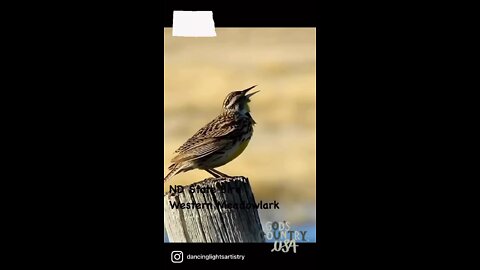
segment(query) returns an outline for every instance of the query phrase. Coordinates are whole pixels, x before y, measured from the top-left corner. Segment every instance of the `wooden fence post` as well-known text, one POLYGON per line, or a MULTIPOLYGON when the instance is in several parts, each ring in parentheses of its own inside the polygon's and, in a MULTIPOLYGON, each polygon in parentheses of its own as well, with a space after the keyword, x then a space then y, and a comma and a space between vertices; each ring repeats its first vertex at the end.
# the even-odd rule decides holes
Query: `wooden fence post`
POLYGON ((182 186, 183 192, 178 189, 175 191, 171 190, 164 195, 164 223, 167 233, 170 242, 216 242, 220 243, 257 242, 264 242, 265 240, 255 201, 248 178, 242 177, 229 178, 209 178, 189 186, 182 186))

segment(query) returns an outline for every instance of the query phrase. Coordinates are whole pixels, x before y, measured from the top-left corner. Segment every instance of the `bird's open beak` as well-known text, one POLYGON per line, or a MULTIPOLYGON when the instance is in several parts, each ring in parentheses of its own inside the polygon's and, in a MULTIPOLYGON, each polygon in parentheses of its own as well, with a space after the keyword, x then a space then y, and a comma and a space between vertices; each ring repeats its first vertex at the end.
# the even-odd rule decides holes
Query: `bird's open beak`
POLYGON ((257 86, 256 84, 255 86, 253 86, 245 90, 242 91, 247 95, 244 95, 248 98, 261 91, 252 92, 254 93, 246 94, 246 93, 257 86))
POLYGON ((249 98, 255 94, 261 91, 257 91, 246 95, 247 98, 249 98))

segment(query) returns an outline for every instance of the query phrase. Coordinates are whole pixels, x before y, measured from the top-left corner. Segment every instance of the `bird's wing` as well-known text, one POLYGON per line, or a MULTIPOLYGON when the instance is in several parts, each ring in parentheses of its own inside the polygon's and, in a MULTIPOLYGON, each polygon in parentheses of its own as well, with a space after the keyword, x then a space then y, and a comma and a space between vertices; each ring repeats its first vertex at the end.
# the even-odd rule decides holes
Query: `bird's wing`
POLYGON ((210 139, 224 137, 234 132, 239 130, 240 125, 235 114, 222 114, 202 128, 194 135, 189 139, 178 149, 174 152, 181 154, 187 152, 196 147, 200 145, 206 144, 210 139))
POLYGON ((195 145, 188 150, 181 153, 172 159, 172 163, 176 163, 177 164, 182 162, 195 160, 209 155, 225 147, 229 142, 229 140, 221 139, 217 139, 209 138, 211 139, 206 139, 200 143, 195 145))

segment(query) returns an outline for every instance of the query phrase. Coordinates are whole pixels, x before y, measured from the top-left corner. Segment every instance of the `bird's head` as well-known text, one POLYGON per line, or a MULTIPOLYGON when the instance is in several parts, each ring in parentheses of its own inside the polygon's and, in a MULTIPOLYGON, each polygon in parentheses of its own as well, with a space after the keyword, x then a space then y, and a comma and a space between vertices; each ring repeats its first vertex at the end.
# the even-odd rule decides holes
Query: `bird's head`
POLYGON ((250 108, 249 108, 248 104, 250 101, 250 97, 259 92, 260 91, 258 91, 248 94, 249 91, 255 87, 256 87, 256 85, 241 91, 236 91, 229 93, 224 101, 223 105, 223 109, 227 111, 235 111, 246 114, 246 113, 250 112, 250 108))

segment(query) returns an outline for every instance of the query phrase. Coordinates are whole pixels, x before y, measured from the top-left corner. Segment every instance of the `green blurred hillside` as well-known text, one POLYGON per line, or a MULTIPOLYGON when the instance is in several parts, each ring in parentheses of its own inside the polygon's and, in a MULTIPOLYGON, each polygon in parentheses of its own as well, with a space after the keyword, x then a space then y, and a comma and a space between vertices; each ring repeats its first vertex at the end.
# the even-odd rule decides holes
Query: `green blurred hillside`
MULTIPOLYGON (((227 174, 249 176, 257 200, 273 200, 292 201, 300 203, 311 203, 315 201, 316 170, 315 165, 316 152, 315 125, 315 90, 316 32, 315 28, 217 28, 217 38, 193 38, 171 37, 171 28, 164 31, 165 45, 164 75, 165 79, 164 92, 165 101, 164 108, 165 117, 164 136, 164 164, 165 174, 176 149, 200 128, 219 114, 223 100, 229 92, 244 89, 256 84, 261 92, 253 97, 250 105, 253 117, 257 123, 252 140, 243 154, 235 160, 218 169, 227 174)), ((171 184, 189 184, 211 176, 207 172, 195 170, 173 177, 171 184)))

